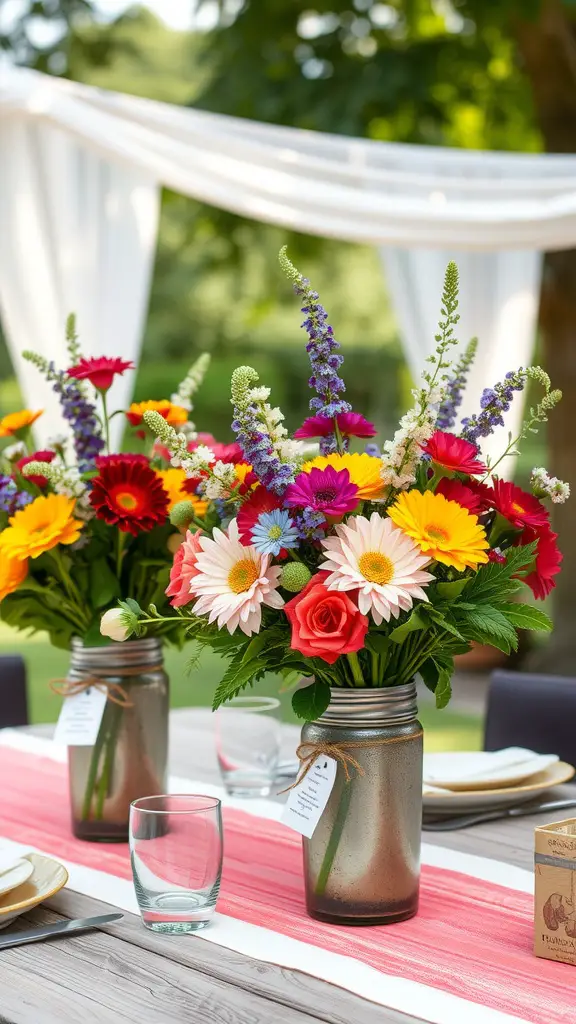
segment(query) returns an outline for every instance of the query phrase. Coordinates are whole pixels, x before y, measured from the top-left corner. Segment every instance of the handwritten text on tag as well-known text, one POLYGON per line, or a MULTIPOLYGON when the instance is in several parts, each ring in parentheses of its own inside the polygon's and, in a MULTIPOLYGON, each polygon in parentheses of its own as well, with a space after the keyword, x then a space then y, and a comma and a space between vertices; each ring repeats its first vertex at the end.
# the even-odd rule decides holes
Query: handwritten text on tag
POLYGON ((58 744, 69 746, 91 746, 95 744, 107 700, 106 690, 92 687, 64 699, 54 736, 54 741, 58 744))
POLYGON ((336 777, 337 761, 329 756, 320 755, 315 761, 301 783, 291 790, 281 818, 282 822, 307 838, 311 838, 329 799, 336 777))

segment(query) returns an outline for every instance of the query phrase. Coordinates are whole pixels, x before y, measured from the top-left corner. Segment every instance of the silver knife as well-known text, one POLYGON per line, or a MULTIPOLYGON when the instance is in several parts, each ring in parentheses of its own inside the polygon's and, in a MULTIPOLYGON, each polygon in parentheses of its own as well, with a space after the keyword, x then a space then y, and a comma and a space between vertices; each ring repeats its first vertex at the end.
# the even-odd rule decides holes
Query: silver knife
POLYGON ((93 928, 120 920, 124 916, 121 912, 88 918, 72 920, 65 920, 52 924, 11 934, 0 934, 0 950, 32 942, 40 941, 57 935, 68 934, 93 928))
POLYGON ((518 817, 576 807, 576 799, 567 799, 542 803, 536 805, 532 803, 506 809, 497 809, 490 811, 433 820, 424 820, 422 827, 424 831, 434 831, 438 832, 455 830, 472 826, 477 824, 510 817, 518 817))

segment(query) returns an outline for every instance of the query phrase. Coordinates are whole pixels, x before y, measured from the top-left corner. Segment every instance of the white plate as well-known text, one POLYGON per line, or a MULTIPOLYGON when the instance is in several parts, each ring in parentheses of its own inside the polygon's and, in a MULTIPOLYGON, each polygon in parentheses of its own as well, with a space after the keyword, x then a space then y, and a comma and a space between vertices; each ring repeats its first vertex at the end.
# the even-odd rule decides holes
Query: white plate
POLYGON ((68 882, 68 873, 64 866, 51 858, 39 854, 31 853, 22 859, 30 863, 32 870, 27 880, 14 889, 0 897, 0 930, 21 914, 56 894, 68 882))
POLYGON ((521 785, 496 789, 470 790, 465 792, 445 790, 425 793, 423 797, 423 806, 426 813, 443 815, 478 810, 488 810, 500 807, 504 808, 537 799, 540 793, 569 781, 575 774, 574 767, 564 762, 559 761, 521 785))
POLYGON ((432 786, 458 791, 483 790, 501 788, 521 783, 542 772, 559 761, 558 755, 543 755, 521 748, 508 748, 503 750, 491 752, 480 751, 472 752, 447 752, 424 755, 424 782, 432 786))
POLYGON ((15 861, 12 867, 0 874, 0 896, 14 889, 27 881, 34 869, 30 861, 23 859, 15 861))

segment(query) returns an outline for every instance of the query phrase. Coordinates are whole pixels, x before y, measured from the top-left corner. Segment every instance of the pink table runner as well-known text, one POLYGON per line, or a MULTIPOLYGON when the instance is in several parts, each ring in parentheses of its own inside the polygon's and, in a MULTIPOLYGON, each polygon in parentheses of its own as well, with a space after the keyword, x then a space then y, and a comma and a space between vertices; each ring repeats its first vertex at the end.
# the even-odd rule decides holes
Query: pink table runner
MULTIPOLYGON (((236 920, 259 926, 330 952, 351 957, 378 970, 440 990, 536 1024, 545 1020, 573 1024, 576 999, 576 968, 538 959, 532 955, 532 898, 524 893, 448 869, 423 867, 420 912, 416 918, 396 925, 355 929, 314 922, 305 913, 299 836, 279 823, 225 808, 225 865, 218 911, 236 920)), ((128 851, 125 845, 84 843, 72 838, 69 829, 66 768, 52 760, 0 747, 0 836, 38 848, 53 856, 121 878, 131 879, 128 851)), ((314 974, 314 958, 311 954, 309 971, 314 974)))

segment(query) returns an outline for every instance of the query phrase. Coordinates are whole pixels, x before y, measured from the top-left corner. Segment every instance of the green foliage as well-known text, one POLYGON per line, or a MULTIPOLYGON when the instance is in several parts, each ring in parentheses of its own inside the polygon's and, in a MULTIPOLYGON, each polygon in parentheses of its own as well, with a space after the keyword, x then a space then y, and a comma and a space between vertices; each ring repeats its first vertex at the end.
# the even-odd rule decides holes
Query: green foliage
POLYGON ((315 680, 313 683, 298 690, 293 694, 292 701, 292 706, 295 713, 298 717, 307 721, 311 721, 320 717, 328 707, 330 700, 330 686, 324 681, 315 680))

